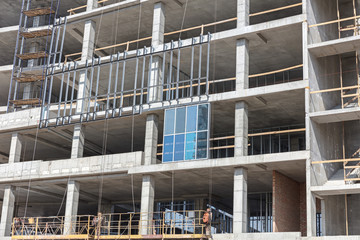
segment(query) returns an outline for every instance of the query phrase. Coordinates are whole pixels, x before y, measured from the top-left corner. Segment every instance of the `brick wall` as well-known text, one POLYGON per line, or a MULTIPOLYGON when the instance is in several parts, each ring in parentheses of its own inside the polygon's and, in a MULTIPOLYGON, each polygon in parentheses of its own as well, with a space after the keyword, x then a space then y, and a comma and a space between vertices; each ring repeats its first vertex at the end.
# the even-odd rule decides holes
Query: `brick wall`
POLYGON ((307 230, 307 226, 306 209, 306 183, 300 183, 300 194, 299 198, 300 202, 300 231, 302 236, 306 236, 307 230))
POLYGON ((301 184, 286 176, 276 171, 273 171, 273 231, 276 232, 302 232, 302 235, 306 233, 306 190, 305 184, 301 184))

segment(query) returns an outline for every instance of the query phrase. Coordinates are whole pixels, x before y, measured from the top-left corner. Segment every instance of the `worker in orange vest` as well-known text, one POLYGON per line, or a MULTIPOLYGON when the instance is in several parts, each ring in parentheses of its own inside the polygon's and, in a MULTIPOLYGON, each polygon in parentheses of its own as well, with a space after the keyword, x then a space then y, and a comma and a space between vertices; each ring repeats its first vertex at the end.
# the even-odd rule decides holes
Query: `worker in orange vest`
POLYGON ((211 234, 211 223, 212 215, 211 210, 212 209, 208 208, 207 209, 203 216, 203 222, 205 225, 205 232, 206 236, 210 236, 211 234))

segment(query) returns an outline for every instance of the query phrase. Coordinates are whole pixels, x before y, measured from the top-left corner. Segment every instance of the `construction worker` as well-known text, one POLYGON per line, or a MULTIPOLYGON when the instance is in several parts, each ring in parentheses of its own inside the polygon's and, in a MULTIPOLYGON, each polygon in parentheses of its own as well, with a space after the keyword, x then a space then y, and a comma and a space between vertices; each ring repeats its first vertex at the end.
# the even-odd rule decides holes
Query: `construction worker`
POLYGON ((203 222, 205 225, 205 235, 207 236, 211 236, 211 223, 212 215, 211 210, 212 209, 208 208, 207 209, 203 216, 203 222))
POLYGON ((18 231, 21 231, 22 224, 22 220, 19 218, 14 218, 14 229, 15 227, 14 232, 15 233, 13 234, 18 235, 18 231))
POLYGON ((102 213, 100 212, 99 211, 98 215, 93 218, 92 224, 95 229, 95 234, 96 236, 100 236, 101 232, 102 220, 103 222, 102 213))

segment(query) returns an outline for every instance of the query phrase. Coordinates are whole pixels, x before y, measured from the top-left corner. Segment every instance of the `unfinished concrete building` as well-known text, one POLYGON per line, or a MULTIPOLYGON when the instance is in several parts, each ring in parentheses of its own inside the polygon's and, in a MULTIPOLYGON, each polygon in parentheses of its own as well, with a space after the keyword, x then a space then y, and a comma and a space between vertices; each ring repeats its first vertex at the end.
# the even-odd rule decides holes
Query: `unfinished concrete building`
POLYGON ((360 147, 360 105, 359 53, 360 45, 360 0, 77 0, 1 0, 0 19, 0 195, 2 206, 0 228, 1 239, 232 239, 360 239, 360 147), (211 210, 210 221, 203 218, 207 209, 211 210))

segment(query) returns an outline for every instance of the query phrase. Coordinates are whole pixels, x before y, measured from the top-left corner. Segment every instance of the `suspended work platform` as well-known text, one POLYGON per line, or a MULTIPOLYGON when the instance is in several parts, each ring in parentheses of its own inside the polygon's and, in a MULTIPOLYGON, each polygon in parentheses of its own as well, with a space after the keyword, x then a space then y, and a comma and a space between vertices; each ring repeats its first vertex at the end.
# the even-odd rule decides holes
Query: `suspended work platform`
POLYGON ((37 16, 53 14, 56 12, 50 8, 35 8, 37 9, 32 9, 24 11, 23 10, 23 14, 24 14, 29 17, 33 17, 37 16))
POLYGON ((40 217, 14 218, 12 226, 12 239, 17 239, 21 240, 30 239, 60 239, 64 240, 71 239, 105 239, 109 240, 122 239, 207 239, 205 228, 206 226, 202 221, 204 211, 197 211, 169 211, 153 213, 123 213, 107 214, 76 216, 69 220, 71 222, 66 222, 65 217, 40 217))

